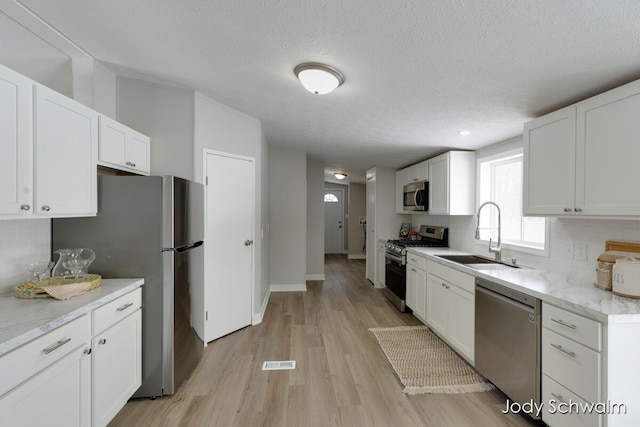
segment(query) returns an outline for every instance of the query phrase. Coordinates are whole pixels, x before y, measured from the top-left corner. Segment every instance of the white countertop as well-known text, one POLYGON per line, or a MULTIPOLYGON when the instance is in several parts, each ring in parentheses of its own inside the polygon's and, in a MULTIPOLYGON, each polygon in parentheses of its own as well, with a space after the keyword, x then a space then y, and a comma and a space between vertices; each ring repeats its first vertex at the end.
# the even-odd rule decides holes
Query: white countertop
POLYGON ((0 356, 58 327, 92 311, 93 309, 113 300, 143 285, 144 279, 102 279, 101 286, 82 295, 62 301, 51 298, 39 299, 17 299, 12 292, 0 295, 0 356))
POLYGON ((469 274, 486 279, 537 298, 543 301, 604 323, 640 322, 640 299, 620 297, 610 292, 595 287, 593 281, 578 280, 568 275, 531 268, 477 269, 437 257, 436 255, 469 254, 448 248, 428 248, 415 247, 408 248, 408 252, 424 256, 431 260, 469 274))

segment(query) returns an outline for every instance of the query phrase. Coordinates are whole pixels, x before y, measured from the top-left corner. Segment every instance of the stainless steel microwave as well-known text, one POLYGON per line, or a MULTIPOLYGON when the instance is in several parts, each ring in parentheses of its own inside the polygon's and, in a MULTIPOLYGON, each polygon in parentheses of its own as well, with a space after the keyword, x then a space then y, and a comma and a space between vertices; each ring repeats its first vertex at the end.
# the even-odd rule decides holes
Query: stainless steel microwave
POLYGON ((429 181, 420 181, 408 184, 403 187, 403 210, 408 211, 428 211, 429 189, 429 181))

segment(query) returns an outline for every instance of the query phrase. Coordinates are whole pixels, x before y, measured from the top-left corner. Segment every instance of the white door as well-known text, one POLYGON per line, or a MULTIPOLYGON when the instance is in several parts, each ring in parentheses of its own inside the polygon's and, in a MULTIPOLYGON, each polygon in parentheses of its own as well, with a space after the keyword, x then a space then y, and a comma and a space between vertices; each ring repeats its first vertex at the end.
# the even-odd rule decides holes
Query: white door
POLYGON ((325 254, 342 254, 344 247, 344 231, 343 224, 344 220, 343 216, 344 208, 344 193, 342 189, 326 189, 324 198, 325 206, 325 254))
POLYGON ((205 151, 206 189, 205 273, 205 340, 208 342, 235 331, 251 324, 252 312, 254 233, 254 160, 226 154, 205 151))

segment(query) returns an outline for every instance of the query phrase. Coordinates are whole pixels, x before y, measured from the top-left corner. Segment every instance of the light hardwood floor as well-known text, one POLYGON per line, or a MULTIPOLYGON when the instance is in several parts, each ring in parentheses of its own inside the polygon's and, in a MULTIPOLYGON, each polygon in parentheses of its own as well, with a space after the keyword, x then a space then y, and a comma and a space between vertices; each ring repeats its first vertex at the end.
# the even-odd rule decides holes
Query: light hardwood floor
POLYGON ((498 391, 468 394, 408 396, 402 393, 403 387, 368 328, 421 324, 412 315, 399 313, 364 277, 364 261, 347 259, 338 255, 326 257, 326 281, 309 281, 308 292, 272 293, 262 324, 245 328, 209 344, 200 363, 175 395, 154 400, 140 399, 129 402, 109 426, 379 426, 407 427, 412 426, 529 426, 537 425, 525 416, 500 412, 505 406, 505 398, 498 391), (261 371, 262 362, 272 360, 297 360, 297 369, 288 371, 261 371))

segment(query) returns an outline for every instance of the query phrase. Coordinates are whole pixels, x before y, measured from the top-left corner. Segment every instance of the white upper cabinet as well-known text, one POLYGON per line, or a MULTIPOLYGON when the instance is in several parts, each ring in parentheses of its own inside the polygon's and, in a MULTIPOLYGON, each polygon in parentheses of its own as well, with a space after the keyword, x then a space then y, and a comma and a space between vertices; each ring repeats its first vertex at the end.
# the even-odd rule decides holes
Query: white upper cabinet
POLYGON ((525 124, 524 129, 524 198, 523 209, 525 215, 545 215, 550 216, 579 215, 605 217, 628 217, 640 215, 640 195, 635 184, 637 163, 640 153, 640 120, 640 81, 636 81, 541 117, 525 124))
POLYGON ((459 151, 450 151, 439 156, 429 159, 429 214, 436 215, 473 215, 475 211, 475 152, 459 151))
POLYGON ((523 209, 525 214, 534 215, 573 215, 575 206, 575 170, 576 140, 575 136, 576 110, 575 106, 570 106, 546 115, 524 125, 523 150, 524 168, 523 209))
POLYGON ((31 141, 32 137, 32 81, 0 65, 0 131, 0 216, 25 216, 31 214, 33 197, 32 190, 33 162, 31 141))
POLYGON ((35 101, 33 147, 35 163, 34 186, 34 215, 50 217, 91 216, 97 213, 97 179, 96 175, 98 114, 89 108, 52 90, 40 85, 35 85, 34 90, 35 101))
POLYGON ((150 171, 150 138, 106 116, 100 116, 99 125, 99 153, 98 164, 117 169, 145 175, 149 175, 150 171))
POLYGON ((51 218, 95 215, 97 211, 97 186, 96 173, 98 142, 98 114, 89 108, 0 65, 0 153, 0 219, 25 218, 51 218))

